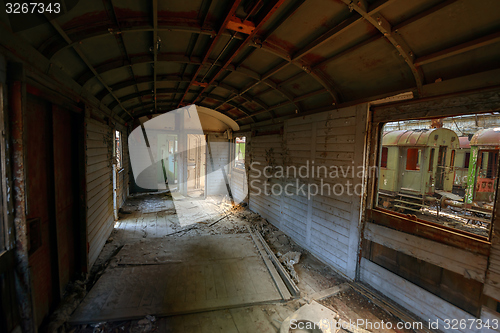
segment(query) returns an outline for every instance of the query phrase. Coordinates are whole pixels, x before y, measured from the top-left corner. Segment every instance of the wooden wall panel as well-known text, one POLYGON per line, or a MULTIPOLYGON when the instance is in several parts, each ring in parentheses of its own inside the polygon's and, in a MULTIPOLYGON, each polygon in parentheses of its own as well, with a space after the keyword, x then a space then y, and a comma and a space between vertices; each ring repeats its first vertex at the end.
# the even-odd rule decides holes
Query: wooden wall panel
POLYGON ((439 329, 444 332, 477 332, 481 330, 470 330, 467 325, 467 329, 460 329, 454 330, 450 329, 446 329, 445 320, 457 319, 472 320, 476 318, 470 314, 454 306, 440 298, 374 263, 362 257, 361 262, 361 281, 370 285, 379 292, 425 320, 429 320, 433 322, 437 320, 439 323, 439 329))
POLYGON ((284 123, 283 135, 271 135, 251 137, 250 153, 254 168, 249 172, 250 184, 250 209, 260 214, 321 260, 330 265, 349 278, 354 280, 356 269, 356 258, 358 250, 361 203, 361 195, 356 195, 354 187, 361 193, 365 175, 358 172, 365 162, 364 158, 367 122, 367 105, 360 105, 352 107, 288 120, 284 123), (284 167, 285 173, 284 177, 268 177, 262 172, 268 167, 284 167), (266 180, 269 184, 265 193, 263 184, 266 180), (348 194, 347 187, 352 188, 348 194), (332 170, 339 171, 337 175, 332 170), (273 184, 276 188, 273 194, 273 184))
POLYGON ((212 155, 212 160, 211 159, 208 153, 208 146, 207 149, 207 187, 206 191, 207 195, 227 195, 227 189, 226 184, 222 170, 223 167, 227 176, 229 172, 229 140, 222 134, 210 134, 209 142, 212 155), (214 165, 212 167, 212 161, 214 165))
POLYGON ((112 169, 113 143, 114 134, 109 126, 98 121, 87 117, 85 120, 86 132, 86 165, 87 199, 87 220, 88 264, 89 268, 93 265, 106 241, 112 231, 114 223, 113 208, 112 169))
POLYGON ((366 239, 433 264, 462 275, 467 278, 473 279, 480 282, 484 282, 487 263, 487 256, 476 254, 419 237, 404 233, 375 224, 371 223, 367 223, 365 227, 364 237, 366 239))
POLYGON ((247 200, 248 188, 246 173, 246 171, 238 169, 232 168, 231 177, 231 189, 235 203, 239 203, 247 200))

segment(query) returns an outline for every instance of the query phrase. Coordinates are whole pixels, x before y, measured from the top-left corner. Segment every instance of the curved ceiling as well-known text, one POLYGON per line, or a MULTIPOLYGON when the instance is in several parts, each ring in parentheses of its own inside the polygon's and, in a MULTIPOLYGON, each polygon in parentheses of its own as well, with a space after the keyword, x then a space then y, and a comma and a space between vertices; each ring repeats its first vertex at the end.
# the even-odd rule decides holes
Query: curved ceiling
MULTIPOLYGON (((194 104, 216 110, 242 125, 283 116, 330 108, 334 105, 377 98, 406 91, 413 91, 415 96, 423 96, 426 84, 456 79, 469 75, 498 69, 500 65, 500 4, 499 0, 411 0, 286 0, 197 0, 183 1, 81 0, 68 12, 35 27, 16 32, 54 64, 58 66, 120 117, 127 120, 149 113, 162 113, 185 105, 194 104)), ((4 24, 12 28, 8 17, 0 17, 4 24)))

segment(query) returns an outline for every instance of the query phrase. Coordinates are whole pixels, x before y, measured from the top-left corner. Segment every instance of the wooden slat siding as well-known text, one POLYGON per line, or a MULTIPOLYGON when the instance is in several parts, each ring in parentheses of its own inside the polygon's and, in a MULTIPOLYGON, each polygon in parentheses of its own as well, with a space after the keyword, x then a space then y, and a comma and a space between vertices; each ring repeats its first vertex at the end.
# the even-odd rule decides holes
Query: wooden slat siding
POLYGON ((417 258, 462 275, 480 282, 484 282, 487 263, 487 256, 474 254, 467 251, 456 248, 419 237, 404 233, 378 225, 371 223, 367 223, 365 227, 364 236, 366 239, 417 258))
MULTIPOLYGON (((483 306, 481 310, 481 319, 483 323, 489 322, 491 326, 492 325, 496 322, 496 323, 500 323, 500 315, 499 313, 484 306, 483 306)), ((480 331, 483 333, 489 333, 500 332, 500 325, 498 325, 495 330, 493 327, 489 328, 485 327, 480 331)))
POLYGON ((108 126, 88 117, 85 119, 86 127, 86 157, 87 221, 87 228, 89 268, 93 265, 112 230, 114 221, 113 214, 112 185, 112 169, 111 158, 113 143, 112 129, 108 126))
POLYGON ((248 189, 246 174, 245 170, 240 170, 233 167, 231 177, 231 188, 234 199, 236 203, 239 203, 245 201, 247 197, 248 189))
POLYGON ((366 283, 379 292, 425 320, 439 321, 439 329, 445 332, 475 332, 468 328, 464 330, 445 330, 444 320, 449 319, 459 319, 471 320, 476 318, 470 314, 456 307, 427 291, 398 276, 376 264, 362 257, 360 276, 361 281, 366 283))
MULTIPOLYGON (((272 156, 276 165, 282 165, 282 137, 279 135, 265 135, 251 138, 251 162, 252 167, 249 173, 250 187, 250 209, 258 213, 265 218, 271 223, 279 228, 282 219, 281 214, 281 198, 272 194, 266 195, 264 191, 264 181, 268 180, 262 173, 264 169, 268 164, 266 160, 266 152, 270 153, 272 148, 272 156), (261 176, 259 178, 257 170, 261 172, 261 176)), ((273 184, 281 184, 281 180, 273 178, 269 179, 268 191, 273 184)))
MULTIPOLYGON (((221 168, 224 167, 227 175, 229 171, 229 140, 222 135, 209 134, 210 145, 215 171, 212 168, 212 164, 209 156, 207 155, 207 195, 227 195, 227 189, 224 177, 221 168)), ((207 153, 208 155, 208 146, 207 148, 207 153)))
MULTIPOLYGON (((355 276, 359 239, 359 228, 361 201, 360 197, 344 195, 338 196, 328 192, 307 198, 307 184, 328 184, 332 187, 336 184, 345 185, 348 181, 354 186, 362 181, 357 175, 357 168, 354 177, 350 173, 344 178, 339 169, 339 178, 330 179, 330 166, 345 167, 362 166, 364 162, 364 147, 367 124, 367 105, 360 105, 339 110, 287 120, 285 122, 283 136, 273 135, 252 137, 251 152, 252 162, 260 162, 260 172, 266 164, 266 151, 273 147, 276 164, 284 167, 291 166, 298 168, 314 161, 314 167, 327 166, 327 175, 316 175, 305 178, 300 175, 289 174, 287 180, 271 179, 270 184, 292 184, 287 189, 294 194, 289 196, 284 193, 280 196, 257 194, 258 190, 250 187, 250 209, 262 215, 314 255, 353 280, 355 276), (296 190, 304 184, 305 195, 296 190)), ((256 171, 249 173, 250 182, 256 179, 256 171)), ((258 179, 262 183, 267 178, 262 175, 258 179)), ((261 192, 264 186, 260 186, 261 192)))

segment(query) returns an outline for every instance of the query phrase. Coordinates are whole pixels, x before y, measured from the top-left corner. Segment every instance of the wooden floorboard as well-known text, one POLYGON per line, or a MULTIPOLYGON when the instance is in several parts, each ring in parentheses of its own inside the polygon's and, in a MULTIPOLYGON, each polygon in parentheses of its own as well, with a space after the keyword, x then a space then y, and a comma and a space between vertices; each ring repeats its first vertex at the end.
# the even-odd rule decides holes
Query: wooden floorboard
MULTIPOLYGON (((139 242, 123 248, 118 254, 119 266, 107 269, 71 318, 70 322, 76 324, 142 318, 146 315, 167 316, 200 312, 275 302, 280 302, 282 298, 261 256, 257 253, 252 240, 248 234, 218 235, 190 237, 172 240, 157 240, 151 243, 139 242), (164 251, 161 259, 166 262, 159 265, 155 259, 159 257, 159 251, 164 251)), ((224 333, 234 330, 224 321, 217 324, 222 327, 224 333)))

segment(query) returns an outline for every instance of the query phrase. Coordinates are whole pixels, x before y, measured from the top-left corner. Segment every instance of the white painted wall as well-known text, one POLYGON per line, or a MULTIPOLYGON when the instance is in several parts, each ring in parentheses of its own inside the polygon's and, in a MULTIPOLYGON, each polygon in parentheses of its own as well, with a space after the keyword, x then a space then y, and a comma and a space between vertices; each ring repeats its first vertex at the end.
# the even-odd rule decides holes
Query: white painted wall
POLYGON ((224 134, 208 134, 211 152, 212 154, 210 159, 208 147, 207 145, 207 187, 206 191, 207 195, 227 195, 227 189, 222 170, 223 167, 227 176, 229 171, 228 165, 229 163, 229 142, 227 138, 224 134), (213 161, 213 167, 212 164, 212 159, 213 161))

